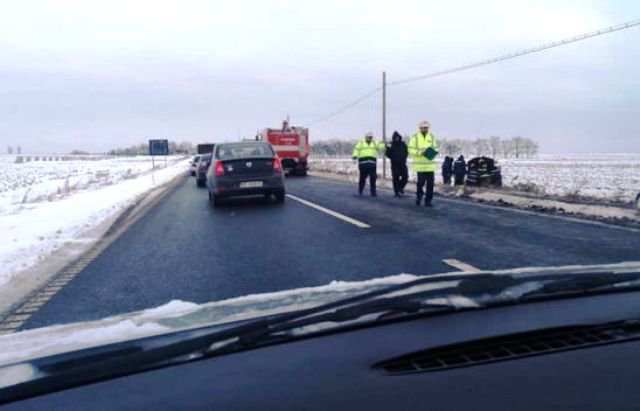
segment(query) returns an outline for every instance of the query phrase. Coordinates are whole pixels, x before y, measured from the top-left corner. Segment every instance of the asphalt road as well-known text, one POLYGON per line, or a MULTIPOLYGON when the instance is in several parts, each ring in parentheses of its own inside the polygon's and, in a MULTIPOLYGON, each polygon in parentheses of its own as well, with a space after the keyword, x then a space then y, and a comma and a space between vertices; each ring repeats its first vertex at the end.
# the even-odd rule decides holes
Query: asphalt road
POLYGON ((388 190, 379 190, 379 197, 358 196, 353 185, 310 177, 287 179, 287 193, 368 224, 371 228, 362 228, 290 198, 281 205, 259 199, 233 200, 218 210, 208 206, 206 189, 196 188, 193 178, 186 179, 90 264, 25 323, 23 329, 70 322, 99 319, 111 315, 158 306, 175 299, 203 303, 236 296, 327 284, 333 280, 357 281, 402 273, 425 275, 456 270, 442 261, 452 258, 481 269, 513 268, 527 266, 610 263, 638 259, 640 247, 640 233, 624 229, 496 208, 459 200, 435 198, 433 210, 415 206, 412 196, 396 199, 388 190))

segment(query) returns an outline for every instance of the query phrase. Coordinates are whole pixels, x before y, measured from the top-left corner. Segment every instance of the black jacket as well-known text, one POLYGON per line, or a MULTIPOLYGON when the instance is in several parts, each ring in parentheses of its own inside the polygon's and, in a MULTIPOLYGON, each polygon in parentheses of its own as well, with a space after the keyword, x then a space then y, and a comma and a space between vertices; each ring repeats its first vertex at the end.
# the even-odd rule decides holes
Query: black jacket
POLYGON ((443 176, 451 176, 453 172, 453 162, 454 162, 452 157, 446 156, 442 164, 442 172, 443 176))
POLYGON ((394 140, 388 148, 387 146, 385 154, 391 160, 392 164, 405 164, 408 156, 408 149, 406 144, 401 140, 394 140))
POLYGON ((463 156, 461 156, 454 162, 453 169, 454 175, 462 177, 466 174, 466 164, 465 160, 463 156))

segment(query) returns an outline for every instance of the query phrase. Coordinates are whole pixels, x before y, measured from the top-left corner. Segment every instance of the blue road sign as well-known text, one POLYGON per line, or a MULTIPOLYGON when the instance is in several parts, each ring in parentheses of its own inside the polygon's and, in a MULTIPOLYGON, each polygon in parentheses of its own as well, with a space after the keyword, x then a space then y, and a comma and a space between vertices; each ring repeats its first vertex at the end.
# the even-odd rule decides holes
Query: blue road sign
POLYGON ((164 139, 158 139, 154 140, 149 140, 149 155, 154 156, 165 156, 169 155, 168 140, 164 139))

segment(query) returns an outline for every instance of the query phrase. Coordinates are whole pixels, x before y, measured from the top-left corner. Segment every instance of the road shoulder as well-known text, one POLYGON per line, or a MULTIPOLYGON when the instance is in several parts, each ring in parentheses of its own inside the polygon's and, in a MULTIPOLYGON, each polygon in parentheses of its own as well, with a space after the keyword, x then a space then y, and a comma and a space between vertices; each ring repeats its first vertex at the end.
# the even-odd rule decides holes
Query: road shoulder
MULTIPOLYGON (((591 204, 574 203, 542 198, 534 198, 529 195, 521 196, 509 191, 461 188, 457 190, 452 187, 444 187, 436 184, 435 194, 442 197, 471 202, 491 205, 507 209, 523 210, 543 215, 550 215, 574 218, 618 226, 640 229, 640 212, 631 208, 591 204)), ((336 181, 357 183, 357 176, 319 171, 310 171, 309 175, 315 177, 336 181)), ((392 183, 390 179, 378 178, 378 187, 392 189, 392 183)), ((406 191, 411 193, 415 192, 409 184, 406 191)))
POLYGON ((41 263, 29 269, 27 275, 17 275, 0 289, 0 334, 19 327, 18 321, 11 321, 17 314, 22 322, 24 315, 20 311, 25 311, 25 306, 29 307, 34 306, 34 301, 39 300, 43 304, 54 295, 61 288, 60 284, 67 283, 130 227, 187 177, 181 174, 175 177, 170 181, 139 196, 133 204, 107 219, 91 229, 89 233, 95 240, 91 242, 77 244, 67 248, 62 252, 55 252, 43 259, 41 263))

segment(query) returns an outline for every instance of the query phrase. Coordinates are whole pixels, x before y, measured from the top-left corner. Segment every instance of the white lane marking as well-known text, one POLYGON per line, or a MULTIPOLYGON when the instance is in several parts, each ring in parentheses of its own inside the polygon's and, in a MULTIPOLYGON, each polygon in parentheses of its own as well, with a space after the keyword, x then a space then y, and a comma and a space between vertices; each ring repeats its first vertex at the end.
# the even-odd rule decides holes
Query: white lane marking
POLYGON ((347 222, 356 226, 360 228, 370 228, 371 226, 367 224, 347 216, 316 204, 293 195, 287 194, 286 196, 292 199, 310 207, 325 213, 343 221, 347 222))
POLYGON ((480 272, 481 270, 477 268, 466 263, 460 261, 456 259, 443 259, 442 261, 446 264, 465 272, 480 272))

